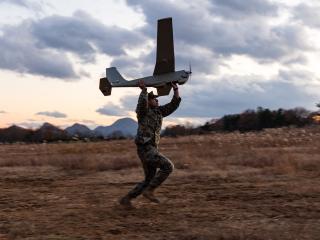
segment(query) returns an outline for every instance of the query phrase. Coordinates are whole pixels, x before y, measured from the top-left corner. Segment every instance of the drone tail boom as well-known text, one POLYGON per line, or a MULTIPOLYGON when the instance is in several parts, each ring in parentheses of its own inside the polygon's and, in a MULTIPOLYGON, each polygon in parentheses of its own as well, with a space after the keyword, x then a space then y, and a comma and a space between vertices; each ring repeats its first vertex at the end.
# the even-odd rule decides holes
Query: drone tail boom
POLYGON ((106 96, 112 95, 111 94, 112 87, 123 86, 127 85, 128 83, 128 81, 124 79, 115 67, 111 67, 106 69, 106 78, 101 78, 99 87, 102 93, 106 96))

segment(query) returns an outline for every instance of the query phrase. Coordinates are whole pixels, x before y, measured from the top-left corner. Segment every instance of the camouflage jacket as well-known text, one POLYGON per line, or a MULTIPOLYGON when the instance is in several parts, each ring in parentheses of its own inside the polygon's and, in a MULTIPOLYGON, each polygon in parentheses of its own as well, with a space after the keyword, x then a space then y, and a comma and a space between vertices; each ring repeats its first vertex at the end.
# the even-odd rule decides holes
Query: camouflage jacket
POLYGON ((181 101, 181 97, 177 98, 174 95, 170 103, 168 103, 162 106, 152 108, 148 107, 148 94, 146 89, 141 91, 138 102, 136 110, 138 122, 138 127, 137 134, 135 140, 136 145, 141 145, 149 143, 157 147, 159 143, 160 138, 160 134, 162 123, 162 119, 167 116, 174 112, 178 107, 181 101))

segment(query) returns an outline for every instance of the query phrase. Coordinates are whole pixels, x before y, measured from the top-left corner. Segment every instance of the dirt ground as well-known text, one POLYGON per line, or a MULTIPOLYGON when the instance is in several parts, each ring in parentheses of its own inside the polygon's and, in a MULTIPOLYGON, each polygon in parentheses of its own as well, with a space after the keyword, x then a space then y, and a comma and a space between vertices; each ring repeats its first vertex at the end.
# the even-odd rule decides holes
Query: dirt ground
MULTIPOLYGON (((219 239, 227 240, 250 239, 320 239, 320 147, 320 130, 286 130, 286 137, 278 131, 255 134, 216 134, 207 136, 174 138, 162 140, 161 151, 172 159, 176 166, 173 173, 157 192, 161 204, 152 203, 140 196, 133 203, 134 209, 129 210, 119 206, 118 199, 142 179, 142 172, 132 143, 125 141, 91 143, 31 145, 0 145, 0 240, 9 239, 169 239, 196 240, 219 239), (91 159, 97 159, 105 155, 111 156, 114 164, 119 160, 122 164, 114 166, 99 162, 83 164, 91 159), (123 155, 132 157, 133 164, 125 165, 121 159, 123 155), (120 150, 124 142, 131 155, 126 155, 120 150), (68 162, 73 161, 72 165, 56 161, 61 158, 68 162), (85 158, 81 157, 85 151, 89 153, 85 158), (99 168, 91 167, 99 163, 99 168), (208 154, 202 155, 203 150, 208 154)), ((106 157, 103 161, 112 161, 106 157)))

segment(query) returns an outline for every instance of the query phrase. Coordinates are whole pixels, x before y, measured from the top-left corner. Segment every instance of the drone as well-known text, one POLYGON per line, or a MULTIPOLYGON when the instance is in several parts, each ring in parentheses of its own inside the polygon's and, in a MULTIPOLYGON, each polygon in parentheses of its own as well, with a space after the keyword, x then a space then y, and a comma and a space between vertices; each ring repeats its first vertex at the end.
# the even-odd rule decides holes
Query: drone
POLYGON ((154 70, 153 75, 128 81, 121 76, 116 67, 106 68, 106 77, 100 79, 99 88, 105 97, 111 95, 112 88, 117 87, 139 87, 139 81, 144 81, 146 87, 153 87, 157 89, 157 96, 164 96, 169 94, 172 87, 171 82, 181 85, 188 81, 189 77, 192 73, 191 69, 191 65, 189 65, 189 71, 183 70, 175 71, 175 65, 174 48, 173 35, 172 18, 158 19, 157 32, 157 43, 156 62, 154 70))

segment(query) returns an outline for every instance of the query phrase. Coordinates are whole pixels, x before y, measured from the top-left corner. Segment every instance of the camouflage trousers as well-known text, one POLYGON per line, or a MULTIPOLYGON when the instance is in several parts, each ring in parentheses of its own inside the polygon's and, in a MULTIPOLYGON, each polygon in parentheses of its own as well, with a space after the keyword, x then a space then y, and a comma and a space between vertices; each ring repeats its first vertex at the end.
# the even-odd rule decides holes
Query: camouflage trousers
POLYGON ((145 177, 144 181, 137 184, 128 194, 129 198, 134 198, 140 195, 143 191, 147 189, 149 190, 153 190, 159 186, 164 182, 173 170, 174 166, 172 162, 167 158, 159 152, 157 148, 150 144, 146 145, 137 145, 137 152, 142 164, 144 172, 145 177), (157 171, 158 167, 160 169, 157 171))

